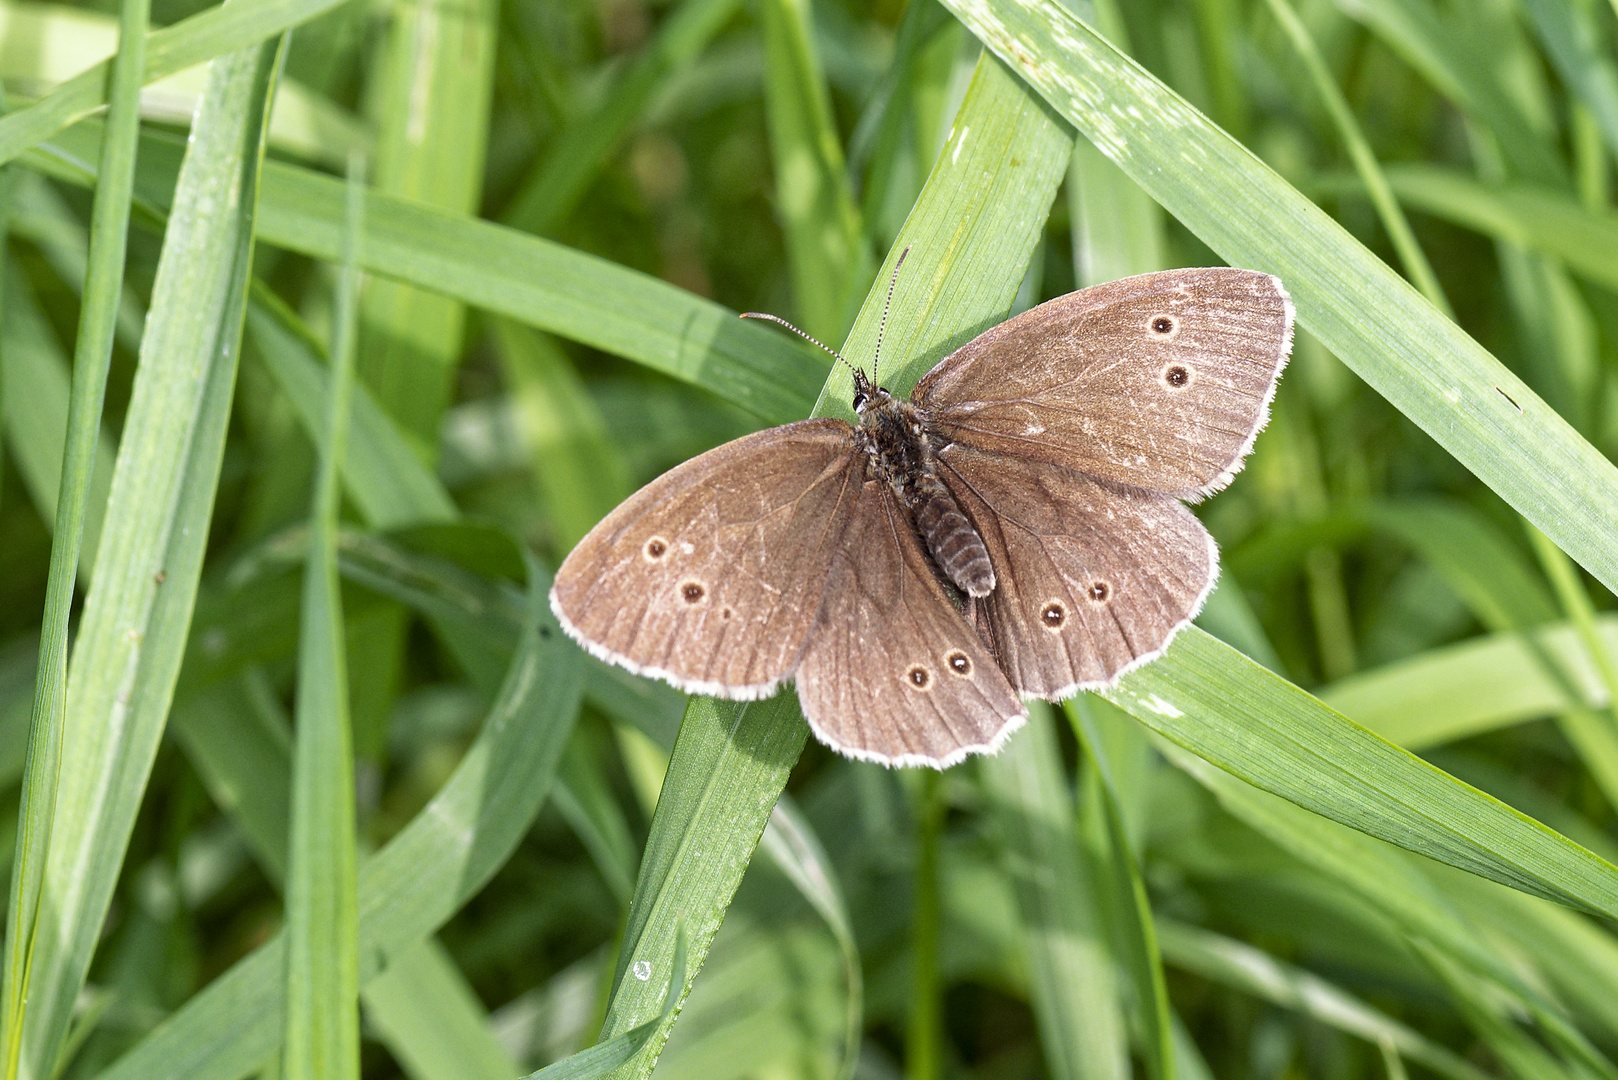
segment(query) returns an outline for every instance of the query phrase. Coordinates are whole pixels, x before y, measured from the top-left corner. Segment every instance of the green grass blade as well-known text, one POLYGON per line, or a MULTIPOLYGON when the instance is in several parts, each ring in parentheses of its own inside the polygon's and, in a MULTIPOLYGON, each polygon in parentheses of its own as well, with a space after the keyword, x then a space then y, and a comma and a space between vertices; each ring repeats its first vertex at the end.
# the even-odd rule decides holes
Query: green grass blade
POLYGON ((429 937, 414 947, 393 956, 386 970, 369 982, 364 993, 367 1018, 408 1075, 421 1080, 507 1080, 521 1071, 489 1029, 487 1012, 445 948, 429 937))
POLYGON ((673 74, 689 66, 740 6, 737 0, 686 0, 664 17, 656 37, 615 80, 596 108, 570 120, 546 149, 545 155, 515 193, 501 219, 510 226, 540 235, 551 233, 574 209, 589 183, 613 149, 641 118, 655 94, 673 74))
POLYGON ((602 1040, 590 1048, 529 1075, 523 1080, 592 1080, 610 1075, 619 1067, 635 1058, 661 1027, 671 1022, 682 998, 681 989, 687 985, 687 950, 684 933, 677 933, 670 973, 660 1013, 637 1027, 616 1036, 602 1040))
POLYGON ((1610 916, 1618 915, 1618 869, 1561 835, 1365 730, 1192 626, 1178 635, 1163 662, 1143 667, 1106 695, 1159 734, 1243 779, 1324 816, 1429 857, 1537 895, 1610 916))
POLYGON ((1127 1036, 1113 966, 1092 882, 1086 881, 1079 862, 1080 848, 1073 824, 1073 796, 1064 774, 1050 706, 1031 702, 1029 724, 983 767, 986 790, 992 798, 1006 864, 1015 884, 1030 968, 1030 994, 1047 1067, 1055 1080, 1107 1080, 1130 1076, 1127 1036))
POLYGON ((1411 281, 1431 303, 1453 319, 1453 312, 1430 264, 1415 237, 1345 97, 1337 85, 1307 28, 1286 0, 1268 0, 1270 10, 1290 39, 1326 107, 1341 140, 1411 281))
MULTIPOLYGON (((494 71, 496 4, 485 1, 444 6, 409 5, 392 9, 375 76, 369 89, 379 126, 372 184, 376 191, 458 214, 475 214, 481 193, 494 71)), ((440 418, 449 398, 462 348, 465 309, 453 299, 388 281, 371 281, 362 299, 362 332, 358 371, 385 411, 420 445, 428 462, 436 459, 440 418)), ((397 635, 383 647, 401 647, 397 635)))
MULTIPOLYGON (((0 383, 4 383, 0 410, 11 459, 43 522, 56 521, 71 398, 71 369, 27 281, 12 260, 7 262, 4 296, 5 349, 0 354, 0 383)), ((90 581, 112 475, 116 439, 105 430, 97 443, 94 468, 86 504, 79 556, 79 577, 86 587, 90 581)))
MULTIPOLYGON (((484 886, 526 833, 545 798, 577 713, 583 668, 578 650, 568 643, 545 604, 550 578, 532 566, 521 644, 482 730, 444 786, 413 820, 361 868, 359 880, 360 961, 362 986, 388 965, 389 957, 416 947, 484 886)), ((280 1046, 283 1024, 281 985, 285 938, 279 935, 206 987, 127 1054, 99 1075, 102 1080, 143 1080, 155 1074, 185 1076, 194 1080, 234 1080, 258 1068, 280 1046)))
POLYGON ((863 974, 852 922, 831 862, 818 837, 789 796, 783 793, 776 803, 760 841, 761 848, 794 885, 832 932, 842 958, 847 995, 845 1029, 839 1072, 840 1080, 852 1080, 857 1065, 863 1036, 864 1010, 863 974))
POLYGON ((632 482, 594 401, 566 355, 544 335, 506 320, 493 320, 493 331, 508 388, 517 414, 558 553, 569 551, 595 524, 632 491, 632 482))
MULTIPOLYGON (((367 231, 359 263, 366 273, 399 280, 616 354, 705 388, 772 423, 803 417, 825 377, 828 363, 786 334, 738 318, 728 309, 650 276, 516 230, 454 215, 374 192, 367 197, 367 231)), ((341 257, 342 183, 312 171, 272 162, 266 165, 258 226, 262 241, 329 262, 341 257)), ((161 208, 183 143, 150 136, 142 141, 140 193, 161 208)), ((52 144, 80 162, 97 151, 98 132, 86 123, 64 133, 52 144)), ((63 170, 63 179, 87 184, 92 169, 63 170)))
MULTIPOLYGON (((350 444, 342 462, 345 492, 368 525, 383 530, 427 523, 453 521, 459 514, 449 494, 363 384, 354 386, 350 444)), ((321 346, 308 333, 300 319, 258 282, 247 315, 247 328, 278 387, 287 395, 311 440, 319 433, 321 403, 326 400, 329 375, 321 346)))
MULTIPOLYGON (((1433 650, 1332 683, 1320 693, 1325 704, 1410 750, 1433 746, 1575 708, 1607 705, 1604 680, 1589 659, 1589 652, 1576 628, 1570 623, 1552 623, 1519 633, 1498 633, 1433 650), (1556 671, 1546 670, 1545 658, 1555 660, 1556 671)), ((1609 658, 1618 659, 1618 618, 1610 615, 1597 619, 1597 633, 1609 658)))
POLYGON ((19 808, 18 834, 7 917, 3 990, 0 994, 0 1052, 6 1076, 16 1076, 23 1051, 23 1017, 30 991, 32 953, 55 812, 66 710, 69 621, 92 491, 107 379, 120 304, 139 121, 139 100, 145 57, 149 0, 124 0, 120 26, 120 48, 114 63, 110 110, 98 173, 101 178, 93 203, 88 272, 84 286, 67 416, 28 752, 19 808))
MULTIPOLYGON (((143 81, 148 83, 275 37, 336 7, 343 0, 241 0, 211 8, 148 35, 143 81)), ((26 150, 78 120, 107 105, 108 62, 88 68, 37 103, 0 117, 0 163, 9 162, 26 150)))
POLYGON ((162 732, 190 621, 229 413, 252 246, 252 219, 266 116, 281 52, 278 43, 222 58, 213 69, 175 201, 182 211, 165 238, 149 321, 109 502, 104 536, 70 667, 59 795, 33 952, 29 1001, 23 1020, 22 1068, 26 1075, 42 1075, 54 1062, 101 929, 153 756, 162 732), (237 200, 218 199, 221 188, 240 192, 237 200))
POLYGON ((1604 55, 1593 18, 1594 12, 1569 0, 1523 0, 1522 6, 1562 81, 1588 108, 1611 152, 1618 155, 1618 67, 1609 55, 1604 55))
MULTIPOLYGON (((1072 147, 1068 136, 1046 110, 997 62, 985 58, 963 105, 956 129, 889 259, 913 239, 951 235, 952 244, 920 244, 906 261, 906 288, 897 292, 887 340, 888 356, 903 359, 885 370, 884 382, 902 391, 946 352, 1004 316, 1012 301, 1072 147)), ((654 820, 625 935, 604 1035, 618 1035, 646 1021, 655 1011, 655 992, 647 982, 623 976, 633 963, 665 971, 678 912, 691 932, 694 977, 807 732, 790 701, 740 706, 698 698, 688 708, 654 820), (680 854, 700 846, 705 867, 681 862, 680 854)), ((874 345, 885 287, 869 296, 844 351, 854 359, 868 356, 874 345)), ((839 367, 832 374, 817 411, 850 415, 851 380, 839 367)), ((647 1076, 666 1037, 665 1024, 636 1059, 614 1075, 647 1076)))
POLYGON ((1327 1024, 1399 1053, 1451 1080, 1483 1080, 1488 1075, 1459 1056, 1324 979, 1281 962, 1269 954, 1240 941, 1171 920, 1159 920, 1158 931, 1166 957, 1175 966, 1287 1008, 1303 1012, 1327 1024))
POLYGON ((1278 274, 1294 297, 1301 324, 1366 381, 1609 587, 1618 586, 1618 470, 1504 367, 1331 219, 1144 70, 1128 60, 1052 0, 1020 6, 1005 0, 951 0, 950 10, 1170 212, 1229 262, 1278 274), (1547 486, 1545 476, 1558 476, 1563 482, 1547 486))
POLYGON ((813 42, 813 18, 807 0, 763 0, 759 7, 766 52, 765 100, 776 187, 776 203, 785 235, 796 317, 806 332, 827 341, 841 337, 854 313, 854 303, 869 285, 872 266, 860 216, 848 183, 824 74, 813 42))
POLYGON ((1558 258, 1577 274, 1609 288, 1618 288, 1618 215, 1590 210, 1569 194, 1543 187, 1487 184, 1455 170, 1439 166, 1409 164, 1387 168, 1387 177, 1399 200, 1414 208, 1501 240, 1512 242, 1558 258))
MULTIPOLYGON (((1172 1080, 1175 1074, 1171 1010, 1149 895, 1125 820, 1125 785, 1118 776, 1097 711, 1106 707, 1087 694, 1068 701, 1063 707, 1100 784, 1099 800, 1106 825, 1105 860, 1093 860, 1099 885, 1113 893, 1114 950, 1129 975, 1148 1075, 1156 1080, 1172 1080)), ((1139 739, 1140 729, 1112 710, 1115 724, 1127 725, 1139 739)))
POLYGON ((1486 32, 1475 15, 1438 11, 1426 0, 1339 0, 1338 6, 1348 15, 1363 23, 1443 94, 1494 134, 1514 173, 1538 182, 1559 186, 1566 182, 1566 169, 1551 149, 1546 133, 1537 129, 1512 98, 1492 61, 1522 45, 1515 38, 1515 26, 1508 18, 1488 20, 1486 32), (1512 36, 1512 40, 1480 41, 1488 31, 1512 36))
POLYGON ((285 1039, 281 1056, 286 1080, 358 1080, 359 1036, 354 762, 349 719, 349 691, 337 562, 337 516, 352 400, 359 280, 354 261, 361 233, 363 178, 350 163, 348 229, 337 293, 332 362, 313 503, 310 514, 299 643, 296 731, 292 777, 291 832, 286 895, 285 1039))

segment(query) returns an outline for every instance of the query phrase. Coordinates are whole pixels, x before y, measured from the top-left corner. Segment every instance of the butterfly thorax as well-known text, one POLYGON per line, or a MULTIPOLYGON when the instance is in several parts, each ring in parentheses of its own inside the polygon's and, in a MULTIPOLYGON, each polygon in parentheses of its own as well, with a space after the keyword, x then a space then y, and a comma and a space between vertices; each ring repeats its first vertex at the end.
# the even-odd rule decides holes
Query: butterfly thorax
POLYGON ((943 574, 963 592, 972 597, 987 596, 995 588, 995 576, 983 541, 943 478, 939 458, 940 440, 930 427, 923 409, 859 378, 854 406, 861 417, 855 438, 868 457, 867 476, 886 481, 943 574))

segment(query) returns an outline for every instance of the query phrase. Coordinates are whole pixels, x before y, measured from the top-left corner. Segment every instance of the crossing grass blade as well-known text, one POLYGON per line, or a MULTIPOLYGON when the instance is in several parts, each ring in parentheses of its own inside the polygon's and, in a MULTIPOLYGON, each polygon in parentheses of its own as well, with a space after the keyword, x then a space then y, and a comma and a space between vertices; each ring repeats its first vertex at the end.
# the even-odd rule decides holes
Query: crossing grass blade
MULTIPOLYGON (((343 0, 254 0, 209 8, 177 23, 151 33, 145 47, 144 83, 148 83, 224 55, 231 54, 273 38, 337 6, 343 0)), ((106 105, 110 61, 91 66, 38 102, 0 117, 0 163, 8 162, 41 141, 106 105)))
POLYGON ((279 42, 229 55, 214 65, 176 197, 183 218, 168 234, 106 516, 106 529, 69 670, 58 794, 31 951, 27 1005, 16 1021, 23 1075, 44 1075, 53 1067, 97 941, 164 721, 183 651, 200 569, 229 412, 252 246, 252 221, 265 122, 280 58, 279 42), (221 186, 241 191, 240 200, 227 203, 213 197, 221 186))
POLYGON ((1164 207, 1230 263, 1278 274, 1292 294, 1302 327, 1611 589, 1618 581, 1618 470, 1516 377, 1322 211, 1155 78, 1121 54, 1053 0, 1020 5, 1004 0, 954 0, 946 6, 1164 207), (1544 485, 1547 475, 1562 477, 1565 483, 1544 485))

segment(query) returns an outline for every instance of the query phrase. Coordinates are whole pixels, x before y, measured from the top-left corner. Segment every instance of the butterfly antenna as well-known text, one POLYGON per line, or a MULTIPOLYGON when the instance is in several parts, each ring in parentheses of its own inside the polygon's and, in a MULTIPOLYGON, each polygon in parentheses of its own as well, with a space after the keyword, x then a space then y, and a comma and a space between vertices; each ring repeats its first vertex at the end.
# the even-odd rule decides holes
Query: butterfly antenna
POLYGON ((874 383, 877 377, 876 373, 880 355, 880 350, 899 271, 912 246, 908 245, 901 252, 895 264, 886 298, 875 349, 871 379, 874 383))
POLYGON ((738 317, 766 320, 777 324, 798 335, 831 355, 846 366, 852 371, 858 370, 838 352, 784 319, 769 313, 745 312, 738 317))

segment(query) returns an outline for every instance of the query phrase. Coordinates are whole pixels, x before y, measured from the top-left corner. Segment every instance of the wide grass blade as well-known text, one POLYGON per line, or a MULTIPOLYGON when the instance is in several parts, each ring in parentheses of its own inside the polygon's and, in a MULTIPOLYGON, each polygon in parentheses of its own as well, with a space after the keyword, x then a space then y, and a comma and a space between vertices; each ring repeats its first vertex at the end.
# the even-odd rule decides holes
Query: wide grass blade
POLYGON ((361 230, 363 178, 351 162, 345 256, 339 277, 325 422, 318 442, 319 462, 309 524, 299 642, 296 731, 292 778, 291 834, 286 894, 285 1040, 281 1059, 286 1080, 337 1080, 359 1077, 358 977, 354 771, 343 613, 337 566, 337 520, 353 390, 359 280, 354 258, 361 230))
POLYGON ((1374 735, 1192 626, 1176 638, 1162 662, 1139 669, 1106 695, 1159 734, 1242 779, 1322 815, 1408 849, 1536 895, 1618 918, 1618 868, 1550 829, 1374 735))
POLYGON ((1510 372, 1318 208, 1156 79, 1117 51, 1053 0, 1016 4, 1006 0, 951 0, 947 7, 1172 214, 1230 263, 1278 274, 1291 292, 1302 324, 1361 377, 1609 587, 1618 586, 1618 471, 1510 372))
MULTIPOLYGON (((1004 316, 1012 301, 1072 147, 1068 135, 1000 63, 985 58, 957 118, 956 129, 889 259, 914 238, 950 235, 950 244, 926 243, 912 251, 889 325, 887 347, 900 365, 885 369, 884 383, 904 389, 948 350, 1004 316)), ((634 1028, 655 1014, 657 1000, 652 975, 668 969, 677 918, 683 918, 691 935, 694 978, 807 733, 790 698, 778 697, 769 702, 742 706, 698 698, 687 710, 653 822, 615 976, 615 991, 602 1034, 612 1036, 634 1028), (626 977, 639 964, 649 978, 626 977), (686 854, 701 849, 700 865, 686 854)), ((869 296, 844 351, 853 358, 867 357, 874 346, 885 288, 869 296)), ((849 415, 850 378, 836 369, 816 411, 849 415)), ((668 1032, 665 1023, 638 1057, 613 1075, 628 1077, 649 1074, 668 1032)))
POLYGON ((252 247, 252 223, 267 114, 282 49, 275 41, 219 60, 199 110, 176 198, 179 218, 167 233, 92 583, 70 667, 57 805, 33 942, 28 1002, 21 1019, 21 1075, 49 1076, 100 933, 178 673, 203 555, 231 400, 252 247))

